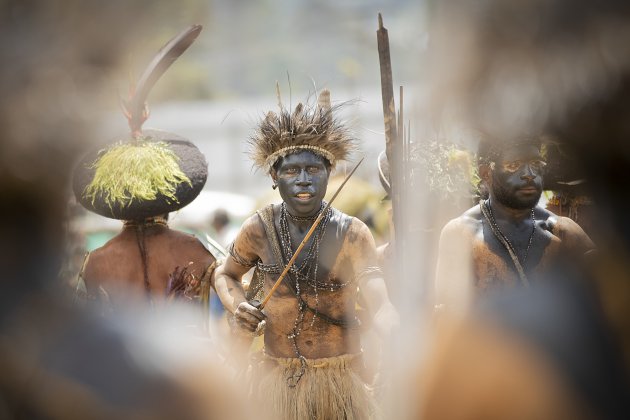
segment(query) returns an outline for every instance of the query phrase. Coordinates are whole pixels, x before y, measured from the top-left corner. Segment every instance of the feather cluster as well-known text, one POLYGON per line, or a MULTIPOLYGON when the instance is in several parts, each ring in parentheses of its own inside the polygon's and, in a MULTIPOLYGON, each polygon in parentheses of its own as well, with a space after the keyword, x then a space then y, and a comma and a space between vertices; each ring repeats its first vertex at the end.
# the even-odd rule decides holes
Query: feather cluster
POLYGON ((279 113, 271 111, 260 121, 254 135, 249 138, 250 153, 255 166, 269 171, 278 159, 287 155, 304 150, 309 150, 326 158, 334 166, 337 161, 347 159, 352 151, 356 148, 356 140, 345 125, 335 117, 336 112, 347 103, 330 106, 330 94, 328 90, 323 90, 319 97, 318 104, 305 104, 299 103, 292 112, 283 106, 279 99, 279 113))

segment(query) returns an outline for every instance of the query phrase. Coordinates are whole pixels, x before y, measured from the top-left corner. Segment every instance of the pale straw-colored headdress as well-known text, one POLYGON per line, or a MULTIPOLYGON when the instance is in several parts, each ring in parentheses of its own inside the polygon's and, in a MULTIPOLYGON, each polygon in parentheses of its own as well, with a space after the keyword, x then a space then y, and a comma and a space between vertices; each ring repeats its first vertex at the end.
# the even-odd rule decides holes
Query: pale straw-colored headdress
POLYGON ((308 150, 327 159, 333 167, 338 161, 347 159, 355 147, 356 140, 350 133, 347 127, 333 115, 346 103, 331 106, 330 93, 327 89, 320 93, 316 104, 305 104, 299 103, 292 112, 284 107, 280 99, 279 89, 277 84, 279 112, 270 111, 259 123, 255 132, 250 139, 251 153, 254 165, 267 171, 271 170, 279 158, 304 150, 308 150))

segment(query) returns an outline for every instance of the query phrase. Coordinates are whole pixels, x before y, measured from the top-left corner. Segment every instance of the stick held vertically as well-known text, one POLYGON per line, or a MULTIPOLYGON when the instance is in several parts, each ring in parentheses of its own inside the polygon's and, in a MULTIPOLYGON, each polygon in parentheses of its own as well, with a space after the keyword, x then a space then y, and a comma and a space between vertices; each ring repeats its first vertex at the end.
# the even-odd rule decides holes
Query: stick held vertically
POLYGON ((382 98, 386 141, 386 153, 389 161, 394 160, 393 151, 397 136, 395 104, 393 90, 393 81, 389 42, 388 31, 383 25, 382 15, 379 12, 378 17, 379 27, 377 31, 377 40, 380 66, 382 98))

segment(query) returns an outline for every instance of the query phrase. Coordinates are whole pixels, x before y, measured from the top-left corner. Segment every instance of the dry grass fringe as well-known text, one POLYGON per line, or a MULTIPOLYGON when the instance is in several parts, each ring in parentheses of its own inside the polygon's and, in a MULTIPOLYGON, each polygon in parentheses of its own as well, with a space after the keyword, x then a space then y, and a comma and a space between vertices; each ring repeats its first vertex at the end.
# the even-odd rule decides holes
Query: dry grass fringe
POLYGON ((268 408, 267 414, 274 419, 312 419, 327 420, 340 419, 353 420, 374 418, 376 414, 375 404, 371 392, 351 366, 358 355, 343 355, 335 357, 318 359, 307 359, 307 367, 304 375, 295 387, 288 387, 287 378, 300 369, 300 361, 296 358, 273 358, 265 355, 264 367, 271 366, 270 370, 261 372, 261 378, 255 391, 262 407, 268 408))

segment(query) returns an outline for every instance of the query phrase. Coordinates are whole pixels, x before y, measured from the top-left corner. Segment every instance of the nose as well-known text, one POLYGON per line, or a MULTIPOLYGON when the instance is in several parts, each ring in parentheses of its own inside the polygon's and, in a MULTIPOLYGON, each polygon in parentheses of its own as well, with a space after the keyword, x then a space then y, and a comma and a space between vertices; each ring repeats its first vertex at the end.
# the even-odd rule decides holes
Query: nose
POLYGON ((524 179, 530 180, 530 181, 535 179, 537 175, 533 170, 530 164, 525 164, 523 173, 521 174, 521 178, 524 179))
POLYGON ((302 186, 307 186, 311 185, 311 180, 306 170, 301 170, 297 180, 295 184, 302 186))

